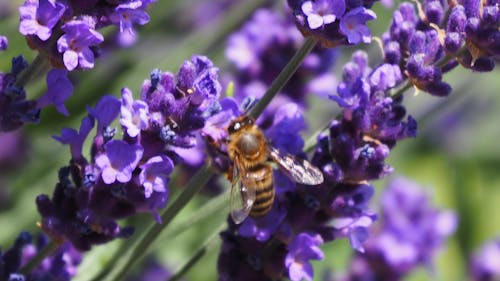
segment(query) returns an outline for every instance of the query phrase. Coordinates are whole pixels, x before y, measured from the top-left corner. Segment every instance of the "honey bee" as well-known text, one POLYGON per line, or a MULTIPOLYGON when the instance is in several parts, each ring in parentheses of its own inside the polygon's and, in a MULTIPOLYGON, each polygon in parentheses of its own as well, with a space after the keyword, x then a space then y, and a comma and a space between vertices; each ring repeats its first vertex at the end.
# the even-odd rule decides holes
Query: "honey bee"
POLYGON ((227 150, 227 154, 233 163, 228 172, 228 177, 232 184, 230 199, 231 217, 236 224, 240 223, 249 215, 254 218, 262 217, 269 212, 272 207, 274 201, 275 193, 273 182, 273 172, 271 162, 276 163, 279 168, 291 179, 298 183, 309 185, 317 185, 323 183, 323 176, 320 170, 304 159, 299 159, 290 154, 285 154, 270 145, 264 135, 261 129, 255 124, 254 119, 246 115, 242 115, 231 122, 228 127, 227 150))

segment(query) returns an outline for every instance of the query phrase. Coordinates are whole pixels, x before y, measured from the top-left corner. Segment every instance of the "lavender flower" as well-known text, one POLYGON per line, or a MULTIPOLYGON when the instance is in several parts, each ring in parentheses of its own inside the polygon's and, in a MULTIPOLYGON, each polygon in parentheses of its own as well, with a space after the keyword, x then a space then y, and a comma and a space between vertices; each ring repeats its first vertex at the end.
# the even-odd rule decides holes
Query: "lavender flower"
MULTIPOLYGON (((253 16, 241 29, 230 36, 226 48, 226 57, 233 63, 237 70, 233 80, 235 84, 235 97, 240 104, 246 98, 260 98, 290 58, 303 40, 300 35, 295 29, 291 21, 271 9, 258 9, 253 16)), ((276 100, 268 108, 265 114, 272 116, 262 118, 267 124, 278 107, 291 101, 297 102, 301 105, 305 103, 306 94, 310 92, 320 95, 334 90, 336 82, 335 77, 331 75, 330 70, 335 60, 337 51, 317 48, 306 57, 302 65, 285 86, 276 100)))
POLYGON ((339 27, 340 32, 346 36, 348 44, 357 44, 361 42, 366 43, 371 43, 371 33, 369 29, 366 25, 367 20, 372 20, 376 18, 376 16, 374 12, 363 7, 358 7, 350 11, 343 16, 340 22, 339 27))
POLYGON ((471 280, 478 281, 490 281, 497 280, 500 276, 500 243, 498 239, 490 241, 481 247, 473 256, 469 264, 470 272, 471 276, 471 280))
POLYGON ((129 144, 124 141, 116 140, 112 140, 104 145, 105 153, 98 155, 95 160, 97 167, 102 170, 102 178, 105 184, 111 184, 116 181, 123 183, 125 183, 131 180, 133 172, 142 156, 143 148, 139 145, 133 144, 129 144))
POLYGON ((93 29, 93 26, 86 21, 80 20, 75 20, 67 23, 61 28, 65 33, 57 42, 57 47, 59 52, 63 53, 63 59, 65 67, 70 71, 75 70, 78 66, 83 69, 93 68, 94 64, 94 54, 90 47, 102 43, 104 39, 102 35, 93 29))
POLYGON ((16 240, 13 246, 3 254, 0 251, 0 278, 3 280, 55 280, 68 281, 77 274, 77 267, 80 263, 82 259, 82 255, 78 252, 68 243, 61 245, 51 256, 47 257, 32 271, 26 275, 19 273, 20 268, 33 258, 41 249, 47 245, 47 237, 42 235, 38 238, 36 244, 32 244, 32 236, 27 232, 22 232, 16 240))
POLYGON ((389 183, 382 199, 382 212, 383 222, 371 235, 365 245, 365 253, 356 255, 353 260, 351 270, 345 280, 357 280, 365 278, 369 280, 400 280, 420 265, 431 266, 432 260, 436 253, 443 245, 445 241, 456 229, 457 221, 455 214, 450 211, 436 209, 430 203, 428 197, 420 187, 415 183, 403 178, 396 178, 389 183))
POLYGON ((133 101, 132 93, 129 89, 125 88, 122 91, 122 98, 121 117, 120 122, 123 127, 127 129, 127 134, 131 137, 135 137, 139 134, 141 130, 146 130, 148 123, 148 108, 147 104, 143 101, 137 100, 133 101))
POLYGON ((355 1, 333 0, 288 0, 288 4, 295 18, 295 23, 303 35, 307 37, 312 36, 318 38, 322 45, 326 47, 333 47, 339 45, 354 45, 362 42, 367 43, 371 42, 371 33, 369 29, 366 25, 366 21, 376 19, 375 13, 369 9, 372 3, 371 1, 355 1))
POLYGON ((67 239, 78 249, 84 251, 89 250, 93 245, 105 243, 116 238, 126 238, 132 234, 133 228, 119 226, 117 221, 139 212, 150 212, 159 223, 162 222, 157 210, 164 208, 168 201, 169 192, 168 181, 175 165, 183 161, 182 156, 176 153, 178 148, 191 149, 196 148, 197 132, 205 126, 205 121, 216 113, 220 88, 217 75, 218 70, 207 57, 195 56, 181 66, 176 82, 173 74, 153 71, 150 79, 144 82, 141 93, 142 100, 134 100, 129 89, 122 90, 122 100, 108 95, 102 97, 94 108, 88 108, 89 115, 83 119, 79 131, 72 129, 63 129, 61 136, 55 138, 64 144, 70 145, 72 158, 68 167, 64 167, 60 170, 59 181, 51 199, 45 195, 38 195, 37 206, 42 217, 41 226, 53 239, 67 239), (94 125, 97 120, 97 129, 92 144, 90 161, 83 155, 82 148, 94 125), (121 127, 126 132, 122 140, 114 139, 117 130, 109 127, 121 111, 121 127))
POLYGON ((73 91, 73 86, 71 82, 67 76, 67 71, 62 69, 52 69, 47 76, 47 92, 43 96, 38 99, 37 104, 38 107, 41 108, 45 107, 51 104, 53 104, 60 113, 66 116, 69 116, 69 113, 65 106, 64 102, 70 97, 73 91))
POLYGON ((359 51, 353 55, 353 62, 348 64, 344 68, 344 80, 338 85, 338 95, 332 95, 331 98, 344 108, 342 121, 332 121, 330 128, 331 153, 335 161, 335 166, 341 169, 344 182, 359 182, 365 180, 377 179, 392 172, 392 168, 384 163, 384 159, 389 155, 390 149, 400 139, 416 136, 416 123, 410 115, 405 122, 403 119, 406 113, 404 107, 397 102, 386 96, 380 90, 387 90, 391 85, 393 86, 402 78, 397 66, 383 64, 373 71, 367 68, 367 55, 359 51))
POLYGON ((149 15, 145 11, 141 9, 145 4, 146 1, 137 0, 126 3, 120 4, 116 7, 114 12, 109 17, 110 21, 114 24, 119 26, 121 33, 126 32, 133 33, 133 24, 146 25, 149 21, 149 15))
POLYGON ((333 23, 336 19, 344 14, 345 10, 345 1, 340 1, 318 0, 314 2, 312 1, 307 1, 303 2, 301 8, 303 13, 307 16, 307 20, 308 24, 311 29, 317 29, 327 24, 333 23))
POLYGON ((26 93, 23 88, 18 87, 15 84, 18 74, 27 67, 27 61, 21 56, 12 59, 12 65, 11 72, 7 73, 0 73, 0 109, 0 132, 12 131, 19 128, 26 122, 33 123, 37 123, 39 120, 39 115, 40 111, 37 107, 35 101, 27 100, 26 93))
POLYGON ((163 156, 155 156, 150 159, 144 164, 141 167, 141 173, 139 176, 139 182, 143 185, 145 192, 145 197, 148 198, 150 197, 153 191, 158 192, 167 192, 168 175, 172 173, 173 167, 172 160, 167 157, 163 156))
POLYGON ((314 259, 319 260, 323 259, 323 253, 319 247, 323 242, 321 236, 317 235, 313 235, 305 233, 298 234, 288 246, 288 253, 285 259, 285 264, 288 269, 290 278, 292 281, 307 280, 313 280, 313 268, 309 261, 309 260, 314 259))
POLYGON ((30 47, 49 55, 51 64, 56 67, 65 67, 70 71, 77 69, 88 69, 93 67, 96 49, 96 47, 105 40, 96 30, 113 24, 119 26, 121 33, 133 33, 134 25, 143 25, 149 22, 149 16, 145 10, 154 0, 110 1, 73 1, 51 0, 27 0, 19 9, 20 17, 20 24, 19 29, 20 33, 26 36, 30 47), (54 49, 49 39, 53 34, 57 34, 57 50, 54 49))
POLYGON ((0 35, 0 51, 3 51, 7 49, 8 45, 8 38, 6 36, 0 35))
POLYGON ((19 32, 24 35, 36 35, 40 40, 45 41, 49 39, 52 34, 52 30, 63 15, 67 8, 65 4, 55 0, 27 0, 23 5, 19 7, 20 21, 19 32))

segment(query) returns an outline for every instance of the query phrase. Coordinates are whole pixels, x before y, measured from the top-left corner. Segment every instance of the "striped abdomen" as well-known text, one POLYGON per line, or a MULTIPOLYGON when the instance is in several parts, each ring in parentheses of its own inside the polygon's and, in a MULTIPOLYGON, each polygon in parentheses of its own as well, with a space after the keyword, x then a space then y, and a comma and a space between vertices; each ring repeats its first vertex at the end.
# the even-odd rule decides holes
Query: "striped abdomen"
POLYGON ((255 189, 256 197, 249 215, 252 217, 261 217, 265 215, 272 207, 274 199, 273 174, 272 168, 270 164, 266 163, 261 163, 263 164, 258 164, 246 170, 246 175, 242 177, 242 184, 247 187, 255 189))

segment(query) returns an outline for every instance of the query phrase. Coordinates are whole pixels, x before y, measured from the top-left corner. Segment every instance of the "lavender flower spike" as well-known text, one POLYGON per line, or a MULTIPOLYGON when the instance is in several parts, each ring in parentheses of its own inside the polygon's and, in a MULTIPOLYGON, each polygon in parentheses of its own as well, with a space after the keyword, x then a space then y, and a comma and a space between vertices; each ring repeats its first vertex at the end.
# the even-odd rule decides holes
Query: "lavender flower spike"
POLYGON ((64 13, 67 7, 59 1, 51 0, 27 0, 23 5, 19 7, 20 21, 19 32, 24 35, 35 35, 43 41, 48 40, 52 34, 52 30, 64 13))
POLYGON ((500 239, 495 239, 482 246, 480 250, 475 253, 470 263, 471 280, 476 281, 491 281, 500 279, 500 239))
POLYGON ((106 152, 97 156, 95 161, 98 167, 102 169, 102 178, 105 184, 110 184, 116 181, 124 183, 128 182, 132 177, 132 173, 142 156, 143 152, 143 148, 139 145, 132 145, 120 140, 113 140, 106 143, 105 148, 106 152))

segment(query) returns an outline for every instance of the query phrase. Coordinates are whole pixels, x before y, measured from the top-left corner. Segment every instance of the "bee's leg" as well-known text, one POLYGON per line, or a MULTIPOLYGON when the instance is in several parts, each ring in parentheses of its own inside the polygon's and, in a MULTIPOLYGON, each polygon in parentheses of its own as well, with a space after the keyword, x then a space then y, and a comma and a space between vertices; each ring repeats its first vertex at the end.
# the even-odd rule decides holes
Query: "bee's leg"
POLYGON ((226 172, 226 178, 227 178, 229 182, 233 182, 234 178, 233 180, 234 170, 234 165, 230 165, 226 172))

